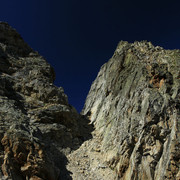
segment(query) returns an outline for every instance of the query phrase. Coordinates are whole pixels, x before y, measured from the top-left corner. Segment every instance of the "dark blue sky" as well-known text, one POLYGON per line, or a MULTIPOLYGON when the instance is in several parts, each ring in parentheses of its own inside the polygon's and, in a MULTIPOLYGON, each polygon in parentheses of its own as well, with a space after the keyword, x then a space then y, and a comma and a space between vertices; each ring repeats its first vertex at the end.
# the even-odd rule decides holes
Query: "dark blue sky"
POLYGON ((69 101, 79 112, 82 108, 91 84, 98 72, 101 65, 108 61, 111 57, 117 45, 120 40, 126 40, 130 42, 137 40, 146 40, 150 41, 155 45, 159 45, 168 49, 180 49, 180 13, 178 0, 164 1, 158 0, 154 1, 122 0, 91 0, 89 1, 83 0, 10 0, 1 1, 0 12, 0 20, 7 22, 17 30, 28 44, 46 58, 49 63, 55 68, 56 74, 56 78, 55 85, 64 87, 65 91, 69 98, 69 101))

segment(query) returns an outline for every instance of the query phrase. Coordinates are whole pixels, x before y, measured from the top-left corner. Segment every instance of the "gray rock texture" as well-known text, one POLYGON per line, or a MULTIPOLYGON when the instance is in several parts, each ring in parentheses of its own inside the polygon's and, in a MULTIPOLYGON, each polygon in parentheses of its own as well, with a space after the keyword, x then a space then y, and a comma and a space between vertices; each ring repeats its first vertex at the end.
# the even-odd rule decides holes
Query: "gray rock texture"
POLYGON ((180 101, 180 50, 165 50, 160 47, 154 47, 151 43, 146 41, 131 43, 121 41, 118 45, 112 58, 105 64, 101 68, 96 79, 93 83, 89 92, 82 114, 87 115, 95 127, 94 135, 94 139, 98 137, 100 139, 99 150, 102 157, 101 161, 106 163, 112 169, 117 173, 117 179, 132 180, 149 180, 180 179, 180 101))
POLYGON ((180 63, 180 50, 165 50, 160 47, 155 47, 149 42, 144 41, 132 43, 121 41, 111 59, 101 67, 96 79, 93 83, 87 97, 86 102, 81 115, 70 105, 62 87, 56 87, 53 83, 55 79, 55 72, 45 59, 26 44, 18 33, 6 23, 0 22, 0 143, 0 179, 5 180, 116 180, 162 180, 167 179, 180 180, 180 63))
POLYGON ((53 68, 47 63, 45 59, 27 45, 18 33, 6 23, 1 22, 0 25, 0 138, 1 142, 0 149, 0 160, 1 166, 0 175, 0 179, 27 180, 44 180, 71 179, 65 166, 67 162, 66 155, 79 146, 83 141, 89 137, 89 133, 88 126, 85 119, 80 115, 77 112, 68 102, 67 96, 65 95, 62 87, 58 88, 53 83, 55 75, 53 68))

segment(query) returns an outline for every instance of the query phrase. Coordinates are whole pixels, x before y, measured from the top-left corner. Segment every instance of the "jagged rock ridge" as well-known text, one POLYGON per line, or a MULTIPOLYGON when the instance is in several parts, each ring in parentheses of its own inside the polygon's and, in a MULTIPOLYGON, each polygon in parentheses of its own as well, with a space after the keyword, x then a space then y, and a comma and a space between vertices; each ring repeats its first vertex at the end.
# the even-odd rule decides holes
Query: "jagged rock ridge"
POLYGON ((67 162, 66 155, 76 148, 87 138, 89 138, 89 130, 86 121, 72 106, 68 104, 67 96, 65 95, 62 87, 58 88, 53 83, 55 75, 53 68, 47 63, 45 59, 27 45, 18 33, 6 23, 1 22, 0 25, 0 138, 1 142, 0 149, 0 160, 1 164, 0 177, 2 179, 24 180, 25 179, 36 180, 45 179, 49 180, 66 179, 71 179, 65 166, 67 162))
POLYGON ((99 150, 102 157, 101 161, 106 163, 112 169, 117 173, 117 179, 151 180, 170 179, 180 179, 180 101, 180 50, 165 50, 160 47, 154 47, 151 43, 146 41, 131 43, 121 41, 111 59, 101 67, 96 79, 93 83, 89 92, 82 114, 88 115, 91 121, 95 125, 94 138, 100 139, 99 150))

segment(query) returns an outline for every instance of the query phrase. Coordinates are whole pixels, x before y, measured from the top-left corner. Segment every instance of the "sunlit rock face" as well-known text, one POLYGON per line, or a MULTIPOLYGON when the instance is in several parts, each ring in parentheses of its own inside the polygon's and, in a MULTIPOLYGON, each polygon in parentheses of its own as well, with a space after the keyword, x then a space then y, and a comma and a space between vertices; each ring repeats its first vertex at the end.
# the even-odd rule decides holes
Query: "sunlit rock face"
POLYGON ((72 106, 68 104, 67 96, 65 95, 62 87, 58 88, 53 83, 55 76, 53 68, 47 63, 45 59, 27 45, 18 33, 6 23, 1 22, 0 25, 0 138, 1 142, 0 151, 0 161, 1 165, 0 174, 0 179, 7 179, 20 180, 29 179, 33 180, 38 179, 50 180, 65 179, 69 179, 65 166, 67 161, 65 156, 73 150, 77 148, 88 136, 88 132, 86 128, 85 121, 72 106))
POLYGON ((117 175, 116 179, 122 179, 127 180, 131 179, 138 180, 145 180, 180 179, 180 111, 180 50, 165 50, 159 46, 155 47, 149 42, 144 41, 131 43, 121 41, 118 45, 111 59, 101 67, 100 71, 92 85, 88 95, 86 101, 82 114, 87 115, 95 127, 94 137, 99 137, 101 140, 99 144, 100 148, 100 153, 103 157, 102 161, 107 163, 109 167, 115 171, 117 175))

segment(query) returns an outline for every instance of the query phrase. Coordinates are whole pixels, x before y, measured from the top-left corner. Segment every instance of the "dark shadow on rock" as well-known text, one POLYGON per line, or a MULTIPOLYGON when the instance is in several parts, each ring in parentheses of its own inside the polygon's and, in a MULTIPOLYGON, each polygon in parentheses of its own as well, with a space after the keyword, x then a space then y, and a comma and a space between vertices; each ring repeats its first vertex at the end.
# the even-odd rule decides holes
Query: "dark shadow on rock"
POLYGON ((11 80, 8 76, 6 77, 0 77, 0 85, 1 83, 0 90, 0 95, 3 96, 4 96, 11 100, 14 100, 14 104, 16 107, 17 108, 21 110, 24 114, 27 114, 25 109, 25 105, 23 101, 24 101, 23 97, 13 89, 14 83, 12 79, 11 80))
POLYGON ((92 133, 95 129, 93 125, 94 124, 90 124, 90 120, 89 120, 88 116, 82 115, 80 115, 79 124, 78 123, 80 131, 80 136, 77 138, 81 139, 81 142, 79 146, 85 141, 86 141, 92 138, 92 133))
POLYGON ((68 163, 68 160, 66 156, 67 155, 76 150, 86 141, 92 138, 92 134, 91 134, 94 129, 93 125, 92 125, 87 117, 80 115, 79 114, 78 125, 77 123, 78 130, 73 131, 73 128, 71 131, 66 127, 64 125, 58 124, 57 129, 53 129, 53 127, 51 128, 52 124, 48 124, 42 123, 39 124, 36 132, 33 133, 33 136, 37 137, 44 145, 44 149, 46 152, 48 158, 53 166, 60 170, 60 174, 59 175, 58 180, 72 180, 71 176, 72 172, 68 171, 66 167, 68 163), (46 126, 48 128, 43 128, 46 126), (42 130, 37 130, 40 128, 42 130))
MULTIPOLYGON (((75 151, 76 150, 86 141, 93 138, 92 135, 93 130, 94 132, 94 127, 91 123, 90 125, 90 121, 87 116, 81 115, 80 116, 79 123, 80 135, 75 138, 76 141, 78 137, 79 143, 73 142, 73 146, 71 148, 72 151, 75 151)), ((66 165, 68 164, 68 161, 65 155, 62 159, 62 162, 60 168, 61 166, 62 172, 60 174, 59 180, 72 180, 71 174, 73 173, 71 172, 66 169, 66 165)))
MULTIPOLYGON (((79 141, 79 143, 73 142, 73 146, 70 148, 74 151, 78 149, 85 141, 92 139, 92 132, 94 131, 94 127, 91 123, 90 125, 90 119, 89 121, 88 116, 80 115, 79 123, 78 126, 79 124, 80 135, 78 136, 77 137, 79 141)), ((60 173, 60 177, 59 180, 70 180, 73 178, 70 175, 73 173, 71 172, 66 169, 66 165, 68 164, 68 161, 66 157, 64 156, 62 163, 61 169, 63 170, 61 174, 60 173)), ((75 140, 77 140, 76 137, 75 140)))

